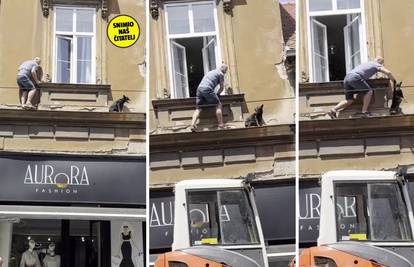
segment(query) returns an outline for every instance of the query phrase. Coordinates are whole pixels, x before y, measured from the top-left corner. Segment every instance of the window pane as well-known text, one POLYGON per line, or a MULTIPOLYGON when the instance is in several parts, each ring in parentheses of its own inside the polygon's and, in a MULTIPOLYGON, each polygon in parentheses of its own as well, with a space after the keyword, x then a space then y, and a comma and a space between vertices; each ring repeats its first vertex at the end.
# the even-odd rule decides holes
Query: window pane
POLYGON ((319 11, 332 10, 332 0, 309 0, 309 7, 310 11, 319 11))
POLYGON ((182 46, 174 42, 172 42, 173 71, 174 77, 175 94, 176 98, 183 98, 187 96, 187 87, 188 81, 187 83, 186 62, 186 54, 185 47, 182 46))
POLYGON ((182 6, 168 6, 167 8, 168 20, 169 33, 172 34, 188 33, 190 32, 189 21, 188 12, 188 8, 187 4, 182 6))
POLYGON ((340 9, 349 9, 360 8, 360 0, 337 0, 337 8, 340 9))
POLYGON ((337 222, 338 234, 338 240, 356 240, 379 241, 388 241, 392 242, 399 241, 411 241, 412 237, 407 210, 406 206, 402 197, 402 193, 397 183, 371 183, 367 184, 337 184, 336 189, 337 222))
POLYGON ((60 83, 69 83, 70 81, 70 73, 71 45, 71 39, 67 38, 58 37, 57 40, 57 82, 60 83))
POLYGON ((213 36, 206 36, 208 37, 203 37, 205 38, 204 42, 206 43, 205 47, 203 49, 204 63, 205 73, 214 69, 216 69, 216 53, 215 49, 216 45, 215 37, 213 36))
POLYGON ((76 13, 76 31, 79 32, 93 32, 93 17, 94 13, 93 10, 77 10, 76 13))
POLYGON ((80 83, 91 83, 92 81, 92 46, 91 48, 92 38, 90 37, 79 37, 77 41, 77 82, 80 83))
POLYGON ((59 31, 67 31, 72 32, 73 30, 73 10, 70 9, 56 8, 56 30, 59 31))
POLYGON ((214 16, 214 9, 213 4, 193 4, 193 9, 194 27, 194 31, 197 32, 204 32, 215 31, 214 16))

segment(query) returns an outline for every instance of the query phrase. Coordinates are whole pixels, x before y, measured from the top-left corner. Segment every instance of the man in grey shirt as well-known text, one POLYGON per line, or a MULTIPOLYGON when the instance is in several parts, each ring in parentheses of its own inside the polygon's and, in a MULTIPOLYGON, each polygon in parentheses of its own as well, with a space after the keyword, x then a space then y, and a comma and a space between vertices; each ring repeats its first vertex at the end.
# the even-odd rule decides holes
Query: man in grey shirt
POLYGON ((202 105, 216 105, 216 115, 218 122, 218 129, 222 129, 224 128, 222 112, 221 105, 218 95, 223 91, 224 87, 224 76, 228 69, 227 65, 223 64, 217 69, 213 70, 209 72, 204 76, 197 89, 196 100, 196 109, 194 113, 192 118, 191 131, 196 132, 197 128, 198 119, 202 110, 202 105), (215 92, 215 88, 219 85, 220 86, 217 92, 215 92))
POLYGON ((40 82, 38 78, 37 71, 40 66, 41 60, 39 57, 35 57, 33 60, 29 60, 24 62, 19 66, 18 70, 17 79, 17 83, 21 92, 21 103, 23 109, 36 109, 32 102, 33 98, 36 96, 37 92, 35 85, 39 84, 40 82))
POLYGON ((365 117, 369 116, 368 108, 373 94, 373 90, 367 82, 369 78, 378 72, 381 72, 385 74, 395 83, 395 79, 391 72, 383 66, 384 64, 384 58, 377 56, 374 61, 370 61, 362 64, 356 67, 349 72, 346 76, 344 80, 344 84, 345 92, 346 99, 340 102, 333 108, 327 113, 332 119, 337 118, 337 112, 345 109, 349 106, 354 102, 354 94, 361 92, 365 92, 363 100, 362 113, 365 117))

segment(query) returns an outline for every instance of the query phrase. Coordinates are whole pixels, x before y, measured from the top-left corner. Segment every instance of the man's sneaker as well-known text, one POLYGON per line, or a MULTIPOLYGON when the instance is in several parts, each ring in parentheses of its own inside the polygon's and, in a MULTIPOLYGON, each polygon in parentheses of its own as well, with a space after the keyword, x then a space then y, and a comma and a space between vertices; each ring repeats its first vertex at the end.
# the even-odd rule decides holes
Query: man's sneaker
POLYGON ((337 116, 335 111, 331 110, 326 114, 332 119, 337 119, 337 116))
POLYGON ((222 125, 218 125, 217 130, 221 130, 225 129, 225 125, 224 124, 222 125))
POLYGON ((193 125, 191 125, 191 129, 190 127, 191 132, 197 132, 197 126, 193 125))
POLYGON ((367 111, 368 112, 362 112, 361 115, 362 113, 361 117, 363 118, 367 118, 372 116, 372 113, 367 111))

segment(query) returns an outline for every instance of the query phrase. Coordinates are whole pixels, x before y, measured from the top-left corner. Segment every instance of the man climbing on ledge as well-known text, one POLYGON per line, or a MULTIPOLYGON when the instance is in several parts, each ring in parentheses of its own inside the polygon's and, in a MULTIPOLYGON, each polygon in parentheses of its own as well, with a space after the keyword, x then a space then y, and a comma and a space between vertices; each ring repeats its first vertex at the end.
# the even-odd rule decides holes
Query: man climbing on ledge
POLYGON ((362 64, 358 66, 353 69, 345 76, 344 83, 345 93, 346 99, 338 103, 335 107, 330 110, 327 114, 333 119, 337 118, 337 112, 345 109, 349 106, 354 102, 354 94, 361 92, 361 91, 365 93, 363 100, 362 113, 364 117, 369 117, 371 113, 367 111, 373 94, 373 90, 367 82, 369 78, 378 72, 382 72, 395 83, 396 81, 394 77, 390 71, 384 67, 384 60, 381 56, 377 56, 374 61, 370 61, 362 64))
POLYGON ((228 69, 228 65, 223 64, 217 69, 213 70, 209 72, 204 76, 197 89, 196 98, 196 109, 194 113, 192 118, 191 131, 196 133, 197 129, 197 125, 200 114, 202 110, 202 105, 216 105, 216 115, 218 123, 218 129, 223 129, 224 127, 221 103, 218 97, 224 88, 224 77, 228 69), (219 85, 220 86, 216 93, 215 88, 219 85))
POLYGON ((37 94, 37 90, 35 86, 40 83, 36 70, 40 67, 41 61, 40 57, 36 57, 32 60, 29 60, 24 62, 19 66, 18 70, 17 79, 17 83, 21 91, 21 103, 23 109, 28 109, 32 110, 36 109, 36 108, 32 101, 37 94))

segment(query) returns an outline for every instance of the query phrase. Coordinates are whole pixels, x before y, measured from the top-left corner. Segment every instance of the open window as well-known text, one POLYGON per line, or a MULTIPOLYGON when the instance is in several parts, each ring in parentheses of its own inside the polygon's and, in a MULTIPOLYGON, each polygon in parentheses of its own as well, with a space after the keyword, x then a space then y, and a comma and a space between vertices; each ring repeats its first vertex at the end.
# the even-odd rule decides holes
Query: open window
POLYGON ((54 38, 55 47, 54 60, 54 70, 53 81, 59 83, 95 83, 95 9, 91 8, 69 7, 55 7, 54 38))
POLYGON ((174 4, 166 4, 167 36, 169 51, 170 73, 170 83, 172 86, 172 98, 185 98, 195 96, 197 87, 205 73, 216 68, 220 58, 220 50, 218 47, 218 37, 216 7, 214 1, 199 1, 195 2, 174 4))
POLYGON ((365 37, 362 25, 362 9, 360 0, 308 0, 309 30, 310 66, 311 82, 325 82, 343 80, 346 74, 351 70, 366 60, 366 52, 363 45, 365 37))

